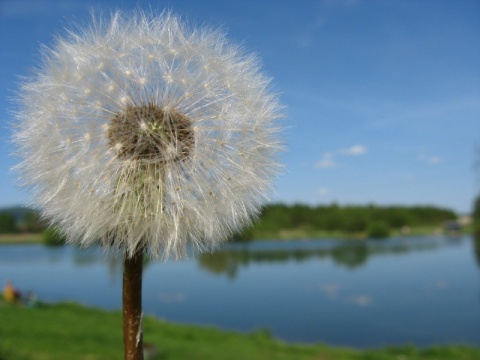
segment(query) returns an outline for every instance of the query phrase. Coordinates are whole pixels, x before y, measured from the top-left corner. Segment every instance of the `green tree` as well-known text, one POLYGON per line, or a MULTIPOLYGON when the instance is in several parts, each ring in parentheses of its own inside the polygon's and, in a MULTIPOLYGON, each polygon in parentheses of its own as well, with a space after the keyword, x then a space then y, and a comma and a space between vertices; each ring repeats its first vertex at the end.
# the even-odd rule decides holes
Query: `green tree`
POLYGON ((15 220, 12 214, 6 213, 0 213, 0 233, 13 233, 18 232, 18 230, 16 226, 15 220))
POLYGON ((478 239, 479 236, 480 238, 480 194, 475 200, 472 214, 473 226, 474 232, 478 239))
POLYGON ((325 220, 326 227, 325 230, 333 231, 334 230, 339 230, 344 228, 344 217, 342 216, 342 212, 340 207, 336 204, 332 204, 328 209, 328 210, 325 215, 326 219, 325 220))
POLYGON ((390 229, 388 225, 385 222, 381 221, 375 221, 369 225, 367 232, 367 236, 374 239, 378 239, 387 238, 390 234, 390 229))
POLYGON ((249 242, 253 240, 254 236, 254 234, 253 227, 248 227, 239 232, 234 233, 231 238, 230 241, 237 242, 249 242))
POLYGON ((29 232, 36 233, 45 230, 45 225, 41 218, 40 214, 36 211, 32 210, 28 210, 25 214, 19 225, 19 227, 20 231, 25 232, 29 232))
POLYGON ((65 236, 59 233, 56 229, 52 228, 47 228, 43 233, 43 241, 45 245, 50 246, 59 246, 64 245, 66 241, 65 236))
POLYGON ((368 222, 368 218, 367 213, 364 208, 356 207, 348 207, 343 210, 343 230, 350 233, 354 233, 363 232, 367 228, 368 222))

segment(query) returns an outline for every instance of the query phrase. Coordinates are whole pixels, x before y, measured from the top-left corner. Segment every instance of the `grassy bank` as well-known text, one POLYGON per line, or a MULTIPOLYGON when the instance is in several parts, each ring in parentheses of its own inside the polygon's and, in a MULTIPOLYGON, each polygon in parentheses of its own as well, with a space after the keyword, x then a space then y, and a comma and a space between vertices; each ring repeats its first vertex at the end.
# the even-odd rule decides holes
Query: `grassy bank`
POLYGON ((41 243, 42 241, 42 234, 40 233, 19 233, 15 234, 0 234, 0 244, 28 244, 41 243))
MULTIPOLYGON (((294 229, 281 229, 277 231, 265 231, 254 229, 250 236, 254 240, 282 239, 283 240, 308 239, 360 239, 365 239, 370 238, 366 232, 346 232, 337 230, 329 231, 312 229, 308 227, 301 227, 294 229)), ((419 226, 409 228, 408 231, 403 232, 399 230, 390 229, 388 237, 398 237, 403 236, 407 237, 418 236, 429 236, 446 234, 441 226, 419 226)), ((471 234, 472 232, 470 227, 463 229, 462 234, 471 234)))
MULTIPOLYGON (((359 350, 344 348, 335 348, 322 345, 300 345, 288 344, 275 340, 265 331, 260 331, 249 334, 226 332, 211 328, 173 324, 147 316, 144 320, 144 342, 155 346, 160 353, 152 359, 239 360, 274 359, 297 360, 374 359, 469 359, 480 359, 480 349, 469 347, 456 346, 421 349, 410 347, 388 348, 377 350, 359 350)), ((88 308, 73 304, 41 305, 32 309, 0 303, 0 360, 37 360, 70 359, 96 360, 123 359, 121 313, 88 308)))

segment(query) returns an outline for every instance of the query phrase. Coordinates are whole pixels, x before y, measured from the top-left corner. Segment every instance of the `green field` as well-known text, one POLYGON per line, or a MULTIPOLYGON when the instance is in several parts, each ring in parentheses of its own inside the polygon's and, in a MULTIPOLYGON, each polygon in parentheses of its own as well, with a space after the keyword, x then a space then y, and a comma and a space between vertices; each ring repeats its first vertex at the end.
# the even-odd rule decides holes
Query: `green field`
MULTIPOLYGON (((273 339, 267 331, 259 331, 248 334, 223 331, 214 328, 173 324, 147 316, 144 319, 144 342, 158 350, 157 355, 147 359, 239 360, 250 360, 283 359, 287 360, 382 359, 396 359, 400 360, 419 359, 480 359, 480 349, 464 346, 436 347, 421 349, 411 346, 369 350, 358 350, 346 348, 336 348, 323 345, 311 345, 289 344, 273 339)), ((68 303, 53 305, 41 304, 34 308, 8 305, 3 302, 0 306, 0 360, 66 360, 94 360, 123 359, 123 354, 121 313, 88 308, 76 304, 68 303)))

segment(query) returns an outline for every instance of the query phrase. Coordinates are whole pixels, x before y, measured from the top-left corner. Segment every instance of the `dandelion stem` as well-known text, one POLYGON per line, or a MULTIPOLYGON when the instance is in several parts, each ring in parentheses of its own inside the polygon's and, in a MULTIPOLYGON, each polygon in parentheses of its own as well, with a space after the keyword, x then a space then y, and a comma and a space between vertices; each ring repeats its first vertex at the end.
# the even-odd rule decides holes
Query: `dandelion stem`
POLYGON ((142 322, 142 282, 143 260, 143 250, 137 250, 135 254, 130 258, 125 251, 124 259, 123 282, 123 328, 124 340, 125 360, 143 360, 143 345, 142 322))

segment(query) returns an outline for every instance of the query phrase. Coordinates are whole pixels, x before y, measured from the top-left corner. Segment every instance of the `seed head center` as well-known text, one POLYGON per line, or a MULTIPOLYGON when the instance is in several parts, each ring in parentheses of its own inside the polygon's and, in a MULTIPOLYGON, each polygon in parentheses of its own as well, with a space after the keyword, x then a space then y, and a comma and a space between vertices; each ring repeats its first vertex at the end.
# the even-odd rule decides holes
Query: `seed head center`
POLYGON ((108 131, 109 146, 121 159, 156 161, 161 162, 185 160, 192 153, 195 141, 194 132, 190 118, 175 109, 164 110, 156 105, 155 104, 128 105, 124 111, 116 113, 111 119, 108 131))

